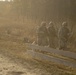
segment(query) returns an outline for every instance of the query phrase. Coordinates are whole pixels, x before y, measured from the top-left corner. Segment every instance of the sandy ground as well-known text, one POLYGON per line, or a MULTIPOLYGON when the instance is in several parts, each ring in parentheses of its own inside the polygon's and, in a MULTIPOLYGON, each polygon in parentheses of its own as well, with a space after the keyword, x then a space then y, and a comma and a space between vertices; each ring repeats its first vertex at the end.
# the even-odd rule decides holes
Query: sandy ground
POLYGON ((49 62, 51 63, 49 64, 45 62, 42 62, 37 60, 33 60, 27 59, 25 58, 28 56, 30 55, 27 55, 26 54, 27 49, 25 43, 23 41, 23 36, 21 37, 13 35, 8 35, 5 33, 6 29, 4 30, 3 29, 1 30, 0 31, 0 75, 76 75, 76 69, 72 69, 69 67, 67 67, 55 64, 53 62, 49 62), (4 31, 2 32, 2 30, 4 31))
POLYGON ((31 74, 31 73, 27 71, 28 70, 19 65, 11 61, 7 58, 2 55, 0 55, 0 75, 33 75, 35 74, 31 74))
POLYGON ((5 55, 1 54, 0 55, 0 75, 76 75, 76 72, 71 69, 71 70, 68 68, 66 68, 60 67, 52 63, 49 65, 48 62, 46 67, 46 63, 44 64, 40 62, 35 60, 35 61, 30 60, 30 62, 27 58, 27 61, 25 58, 25 60, 14 57, 12 58, 11 56, 9 57, 5 55))

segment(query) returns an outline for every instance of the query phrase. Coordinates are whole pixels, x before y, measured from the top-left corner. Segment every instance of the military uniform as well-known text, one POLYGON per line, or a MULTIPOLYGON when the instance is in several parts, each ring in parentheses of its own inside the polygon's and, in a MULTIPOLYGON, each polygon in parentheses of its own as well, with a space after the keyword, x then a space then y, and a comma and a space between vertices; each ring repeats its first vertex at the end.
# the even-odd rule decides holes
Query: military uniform
POLYGON ((42 23, 41 25, 37 30, 37 41, 38 45, 43 46, 47 46, 48 42, 47 36, 48 32, 47 33, 46 23, 42 23))
POLYGON ((56 47, 55 42, 56 44, 56 40, 57 34, 56 36, 56 31, 52 22, 49 23, 48 32, 49 44, 49 45, 51 48, 55 48, 56 47))
POLYGON ((69 30, 67 27, 67 23, 65 22, 63 22, 62 26, 59 30, 59 34, 58 32, 59 38, 59 49, 66 49, 67 48, 67 44, 69 36, 70 31, 69 30))

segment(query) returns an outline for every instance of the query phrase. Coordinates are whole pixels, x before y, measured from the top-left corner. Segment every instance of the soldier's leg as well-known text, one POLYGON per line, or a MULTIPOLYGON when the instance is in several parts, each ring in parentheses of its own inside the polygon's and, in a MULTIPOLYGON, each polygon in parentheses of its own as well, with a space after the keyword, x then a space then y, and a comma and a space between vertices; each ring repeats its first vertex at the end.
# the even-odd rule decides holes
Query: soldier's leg
POLYGON ((59 48, 60 50, 63 49, 64 45, 63 46, 64 43, 62 39, 60 39, 59 42, 59 48))
POLYGON ((51 48, 55 48, 54 41, 51 37, 49 40, 49 47, 51 48))
POLYGON ((48 46, 48 40, 46 36, 44 39, 43 37, 43 44, 44 46, 48 46))
POLYGON ((50 37, 49 40, 49 47, 52 47, 52 41, 50 37))
POLYGON ((54 45, 54 41, 55 40, 51 39, 51 48, 52 48, 56 47, 54 45))
POLYGON ((37 40, 37 44, 40 45, 42 44, 42 41, 40 37, 38 37, 37 40))
POLYGON ((63 49, 66 50, 67 48, 67 41, 64 41, 64 45, 63 49))
POLYGON ((52 48, 56 48, 56 43, 57 45, 56 39, 57 38, 52 38, 52 48))

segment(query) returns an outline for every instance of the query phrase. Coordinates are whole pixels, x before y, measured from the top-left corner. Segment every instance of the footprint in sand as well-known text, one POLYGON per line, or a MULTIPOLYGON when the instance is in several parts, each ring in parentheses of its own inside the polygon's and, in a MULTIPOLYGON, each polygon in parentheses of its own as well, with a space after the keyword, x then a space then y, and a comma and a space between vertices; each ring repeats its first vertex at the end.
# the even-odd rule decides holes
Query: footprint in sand
POLYGON ((5 75, 18 75, 27 74, 25 72, 17 71, 11 71, 13 72, 9 72, 5 75))
POLYGON ((3 71, 1 70, 0 70, 1 73, 3 71))

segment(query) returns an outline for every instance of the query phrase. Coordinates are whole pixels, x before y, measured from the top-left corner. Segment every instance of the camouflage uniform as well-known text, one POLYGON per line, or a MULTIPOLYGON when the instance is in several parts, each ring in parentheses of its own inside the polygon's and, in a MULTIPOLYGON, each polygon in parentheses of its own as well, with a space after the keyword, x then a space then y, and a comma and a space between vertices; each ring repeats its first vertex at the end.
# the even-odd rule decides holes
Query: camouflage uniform
POLYGON ((56 36, 57 38, 55 27, 54 29, 54 25, 51 21, 49 24, 48 31, 49 42, 49 46, 53 48, 57 47, 56 46, 55 44, 56 42, 56 36))
POLYGON ((42 46, 46 46, 48 43, 47 37, 48 31, 47 33, 46 23, 44 22, 42 22, 41 25, 37 30, 37 41, 38 45, 42 46))
POLYGON ((63 21, 62 26, 59 30, 59 34, 58 32, 59 38, 59 49, 63 49, 63 50, 67 48, 67 44, 69 36, 70 31, 69 30, 67 27, 67 23, 65 21, 64 23, 63 21))

